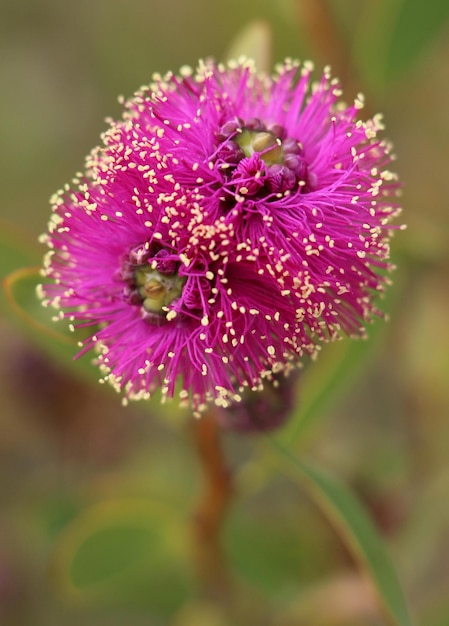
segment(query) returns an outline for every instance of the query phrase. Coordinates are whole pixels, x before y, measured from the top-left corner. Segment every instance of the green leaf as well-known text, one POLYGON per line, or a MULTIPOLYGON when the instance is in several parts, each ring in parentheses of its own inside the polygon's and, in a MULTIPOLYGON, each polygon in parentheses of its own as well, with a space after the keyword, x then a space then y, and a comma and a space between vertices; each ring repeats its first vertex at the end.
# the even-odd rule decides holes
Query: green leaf
POLYGON ((85 510, 64 528, 55 542, 53 556, 53 569, 58 586, 63 595, 84 603, 95 604, 144 605, 163 614, 168 613, 185 602, 190 590, 190 577, 187 566, 188 558, 185 533, 179 522, 179 512, 168 505, 151 501, 132 499, 124 499, 99 503, 85 510))
POLYGON ((99 584, 104 581, 120 575, 140 561, 155 539, 151 530, 146 529, 120 526, 96 530, 93 534, 87 537, 79 547, 73 558, 70 569, 72 583, 76 588, 81 589, 99 584))
MULTIPOLYGON (((20 231, 16 226, 4 220, 0 220, 0 277, 2 281, 6 281, 9 274, 21 268, 40 263, 42 255, 38 243, 25 232, 20 231)), ((0 289, 0 311, 7 314, 11 312, 11 307, 4 289, 0 289)))
POLYGON ((4 220, 0 220, 0 276, 2 279, 11 272, 19 268, 39 263, 42 255, 39 244, 26 233, 21 231, 14 225, 4 220))
POLYGON ((419 61, 435 39, 443 32, 449 18, 449 3, 445 0, 435 0, 431 2, 422 2, 422 0, 379 0, 378 2, 366 3, 354 40, 353 58, 360 68, 363 75, 374 83, 377 89, 384 87, 390 82, 398 80, 419 61))
POLYGON ((391 626, 411 626, 411 620, 401 586, 390 558, 375 526, 362 506, 350 491, 335 478, 298 460, 272 438, 273 446, 281 457, 284 465, 287 459, 289 463, 288 474, 301 485, 330 522, 357 562, 369 575, 375 586, 386 618, 391 626))
POLYGON ((392 34, 387 61, 386 74, 388 80, 394 80, 416 63, 431 44, 446 29, 449 16, 449 2, 445 0, 432 0, 432 2, 424 2, 420 0, 402 0, 396 18, 392 34))
POLYGON ((17 324, 35 345, 66 366, 72 368, 74 372, 82 375, 95 376, 98 380, 98 370, 91 364, 91 356, 86 355, 74 361, 74 359, 79 350, 77 343, 87 335, 80 332, 70 333, 67 321, 55 322, 54 318, 57 313, 56 309, 43 307, 36 293, 37 286, 42 283, 39 267, 29 267, 16 270, 9 274, 3 281, 3 291, 6 311, 13 322, 17 324))
POLYGON ((242 579, 249 581, 252 586, 260 590, 265 596, 277 601, 281 597, 291 594, 296 595, 299 588, 307 586, 320 579, 332 564, 332 539, 327 532, 323 521, 323 528, 318 527, 315 512, 306 506, 299 506, 287 499, 274 508, 271 515, 267 510, 261 524, 261 508, 250 498, 239 504, 238 509, 232 513, 226 527, 225 538, 226 554, 234 572, 242 579), (304 532, 298 533, 297 515, 301 514, 301 527, 304 532))

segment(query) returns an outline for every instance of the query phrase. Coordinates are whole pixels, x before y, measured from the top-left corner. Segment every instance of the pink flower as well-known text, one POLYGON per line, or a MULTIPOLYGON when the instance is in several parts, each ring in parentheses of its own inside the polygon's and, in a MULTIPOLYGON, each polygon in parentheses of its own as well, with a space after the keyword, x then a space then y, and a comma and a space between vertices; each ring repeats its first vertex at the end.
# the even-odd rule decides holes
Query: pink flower
POLYGON ((84 344, 83 351, 96 347, 104 376, 129 398, 146 398, 158 386, 170 397, 177 391, 199 411, 211 400, 222 406, 239 399, 244 388, 261 389, 264 381, 290 371, 306 355, 314 355, 321 344, 345 334, 364 334, 364 323, 379 313, 375 301, 387 282, 390 221, 398 213, 396 176, 387 170, 391 160, 389 143, 376 137, 382 127, 378 116, 366 122, 357 121, 361 100, 348 107, 339 103, 340 89, 326 71, 316 84, 310 84, 311 67, 287 61, 272 77, 257 74, 252 62, 244 61, 225 66, 201 63, 196 74, 185 68, 179 76, 154 77, 154 83, 126 102, 124 116, 103 134, 103 144, 87 157, 85 174, 74 180, 73 187, 55 196, 49 231, 44 237, 49 249, 44 274, 54 281, 44 286, 45 303, 58 307, 74 325, 93 325, 93 334, 84 344))

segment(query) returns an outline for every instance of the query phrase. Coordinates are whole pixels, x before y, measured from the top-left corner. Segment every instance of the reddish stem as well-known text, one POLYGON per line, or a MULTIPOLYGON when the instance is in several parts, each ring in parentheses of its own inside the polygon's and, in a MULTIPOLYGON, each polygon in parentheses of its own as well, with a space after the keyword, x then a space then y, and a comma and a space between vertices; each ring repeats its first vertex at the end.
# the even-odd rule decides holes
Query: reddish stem
POLYGON ((199 577, 204 589, 206 597, 216 600, 224 600, 229 594, 229 581, 221 543, 221 531, 232 493, 231 477, 224 460, 220 439, 220 430, 213 415, 208 414, 194 421, 193 429, 196 446, 205 481, 205 487, 194 518, 194 536, 199 577))

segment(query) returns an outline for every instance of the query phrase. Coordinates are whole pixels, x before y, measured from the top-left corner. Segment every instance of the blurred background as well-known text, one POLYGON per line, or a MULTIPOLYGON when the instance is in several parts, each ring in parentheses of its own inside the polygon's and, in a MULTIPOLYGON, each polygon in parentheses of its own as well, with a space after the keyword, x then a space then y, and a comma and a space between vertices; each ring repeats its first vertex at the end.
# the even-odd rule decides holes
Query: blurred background
MULTIPOLYGON (((386 305, 392 321, 377 329, 364 349, 346 353, 343 369, 326 354, 314 367, 314 395, 297 452, 344 479, 364 503, 389 546, 417 624, 439 626, 449 625, 449 418, 449 292, 448 288, 449 238, 449 3, 445 0, 424 3, 419 0, 229 0, 215 3, 208 0, 0 0, 1 277, 19 268, 40 265, 42 252, 36 237, 47 228, 49 196, 72 178, 106 126, 103 118, 120 116, 118 94, 129 96, 156 71, 164 72, 209 56, 222 59, 251 47, 264 65, 287 57, 314 59, 318 73, 327 63, 340 78, 348 101, 360 90, 366 95, 366 115, 382 111, 398 157, 395 168, 404 184, 404 220, 409 227, 393 239, 393 258, 399 267, 386 305)), ((189 526, 202 481, 188 419, 172 404, 162 410, 157 402, 122 408, 117 394, 97 384, 85 365, 74 364, 32 321, 41 314, 27 301, 27 322, 2 294, 0 328, 0 623, 8 626, 119 625, 221 626, 227 624, 218 605, 211 605, 199 594, 192 566, 189 526)), ((288 479, 274 475, 257 438, 226 434, 223 443, 235 477, 236 493, 224 533, 224 550, 251 624, 335 626, 381 625, 369 588, 359 576, 342 543, 316 509, 288 479)), ((311 392, 305 377, 298 389, 299 407, 311 392)))

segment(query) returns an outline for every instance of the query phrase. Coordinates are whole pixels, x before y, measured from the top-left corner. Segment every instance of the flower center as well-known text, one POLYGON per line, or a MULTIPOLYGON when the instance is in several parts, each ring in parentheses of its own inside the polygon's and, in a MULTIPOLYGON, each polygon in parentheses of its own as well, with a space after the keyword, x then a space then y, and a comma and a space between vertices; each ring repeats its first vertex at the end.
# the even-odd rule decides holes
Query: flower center
POLYGON ((234 140, 244 153, 246 157, 251 157, 254 153, 258 153, 263 161, 267 164, 282 163, 283 157, 282 144, 273 133, 266 131, 259 132, 250 130, 245 128, 238 134, 234 140))
POLYGON ((128 258, 124 260, 120 273, 120 278, 125 282, 124 295, 126 301, 130 304, 140 306, 143 319, 152 324, 161 325, 167 322, 167 314, 170 310, 169 306, 181 297, 186 279, 178 275, 179 263, 166 249, 153 250, 144 246, 138 246, 130 251, 128 258))
POLYGON ((229 182, 227 189, 232 195, 249 196, 266 196, 270 194, 283 194, 299 191, 303 193, 311 190, 307 164, 300 142, 288 136, 285 128, 277 124, 266 125, 260 119, 256 118, 244 122, 241 118, 233 118, 222 125, 217 136, 219 143, 217 158, 229 182))
POLYGON ((138 294, 142 300, 142 305, 145 310, 149 312, 164 315, 168 305, 181 296, 184 280, 175 273, 172 275, 165 275, 154 269, 149 268, 141 267, 137 267, 134 271, 134 280, 138 294))

